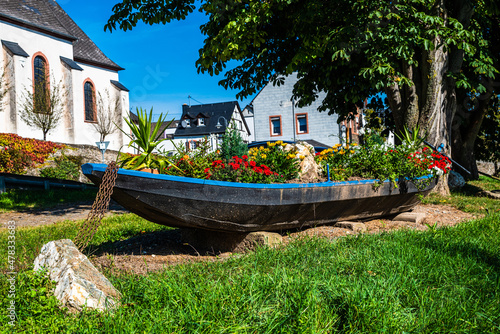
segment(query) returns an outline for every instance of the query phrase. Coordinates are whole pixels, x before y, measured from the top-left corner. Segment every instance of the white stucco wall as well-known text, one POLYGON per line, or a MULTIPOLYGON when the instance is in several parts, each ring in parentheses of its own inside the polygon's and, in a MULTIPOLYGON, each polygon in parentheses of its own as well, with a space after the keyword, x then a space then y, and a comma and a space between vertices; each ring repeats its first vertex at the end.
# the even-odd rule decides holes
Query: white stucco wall
MULTIPOLYGON (((84 82, 87 78, 91 79, 97 92, 103 93, 107 89, 111 96, 117 96, 120 100, 120 114, 116 118, 125 130, 129 131, 122 119, 128 115, 129 105, 128 92, 119 90, 111 84, 110 80, 120 81, 118 72, 84 64, 77 63, 84 71, 71 69, 61 61, 60 56, 73 59, 73 46, 71 41, 61 39, 4 22, 0 22, 0 40, 16 42, 30 57, 13 56, 3 46, 0 55, 0 63, 2 70, 6 69, 9 85, 11 90, 4 102, 4 107, 0 115, 0 132, 15 133, 24 137, 43 139, 42 131, 30 127, 22 121, 19 115, 26 89, 32 89, 33 71, 33 57, 41 53, 47 61, 49 67, 50 85, 61 82, 69 94, 65 102, 64 114, 62 119, 56 128, 48 133, 47 140, 65 143, 94 145, 99 139, 99 135, 90 123, 84 122, 84 82)), ((128 143, 127 138, 121 132, 118 131, 105 139, 110 141, 109 149, 119 150, 124 145, 128 143)))

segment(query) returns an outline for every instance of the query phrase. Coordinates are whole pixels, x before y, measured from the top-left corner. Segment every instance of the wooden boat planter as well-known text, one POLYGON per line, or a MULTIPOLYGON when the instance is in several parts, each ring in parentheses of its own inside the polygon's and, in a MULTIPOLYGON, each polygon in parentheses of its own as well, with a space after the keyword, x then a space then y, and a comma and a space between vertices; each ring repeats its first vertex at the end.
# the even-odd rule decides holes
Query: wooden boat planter
MULTIPOLYGON (((254 184, 217 181, 157 174, 131 170, 119 169, 112 198, 121 205, 132 212, 150 221, 171 227, 190 228, 227 232, 279 231, 288 229, 329 224, 339 221, 372 219, 396 214, 407 211, 420 202, 420 195, 426 195, 437 183, 433 179, 425 189, 419 190, 411 181, 402 181, 397 188, 388 180, 375 190, 373 186, 375 180, 294 184, 254 184)), ((106 168, 105 164, 86 164, 81 167, 83 172, 94 184, 99 185, 106 168)))

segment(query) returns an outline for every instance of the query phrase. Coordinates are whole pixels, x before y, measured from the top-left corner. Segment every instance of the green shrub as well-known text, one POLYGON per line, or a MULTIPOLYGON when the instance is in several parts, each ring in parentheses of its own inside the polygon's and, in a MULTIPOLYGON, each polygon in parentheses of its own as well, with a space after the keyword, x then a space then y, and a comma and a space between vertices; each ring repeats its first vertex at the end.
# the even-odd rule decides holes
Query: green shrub
POLYGON ((55 159, 56 167, 48 167, 40 170, 40 176, 49 178, 53 178, 69 180, 75 180, 75 181, 79 179, 79 165, 76 164, 67 157, 63 155, 63 156, 55 159))
MULTIPOLYGON (((328 164, 330 169, 330 176, 332 180, 341 181, 345 181, 352 177, 356 177, 371 178, 379 181, 375 185, 379 185, 385 180, 391 180, 396 186, 396 180, 403 178, 415 180, 423 176, 430 175, 437 176, 448 172, 451 164, 448 158, 425 147, 419 149, 414 145, 410 145, 406 143, 392 148, 385 145, 381 145, 376 139, 368 135, 365 138, 365 145, 361 146, 357 146, 357 144, 345 145, 338 144, 322 152, 316 156, 316 160, 325 172, 328 164)), ((425 187, 425 182, 421 181, 421 185, 425 187)))
POLYGON ((240 132, 236 128, 234 121, 231 126, 229 126, 226 132, 222 138, 222 142, 220 148, 220 154, 221 158, 227 162, 235 156, 241 157, 247 153, 248 147, 241 137, 240 132))

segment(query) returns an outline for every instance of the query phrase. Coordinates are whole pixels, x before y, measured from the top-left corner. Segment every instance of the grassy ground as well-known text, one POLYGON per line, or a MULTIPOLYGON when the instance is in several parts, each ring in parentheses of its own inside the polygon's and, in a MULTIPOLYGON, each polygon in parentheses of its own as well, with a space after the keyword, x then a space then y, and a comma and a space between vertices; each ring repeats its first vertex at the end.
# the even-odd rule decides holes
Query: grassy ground
POLYGON ((447 204, 452 205, 458 209, 466 212, 483 214, 500 213, 500 200, 492 199, 485 197, 481 197, 477 196, 480 191, 485 190, 491 191, 492 190, 500 190, 500 181, 481 176, 479 181, 471 181, 459 191, 452 192, 451 196, 445 197, 434 194, 430 195, 423 200, 423 203, 434 204, 447 204))
MULTIPOLYGON (((403 231, 373 235, 349 236, 332 241, 321 239, 302 239, 280 249, 263 248, 244 256, 236 256, 224 262, 181 265, 144 276, 105 274, 123 294, 122 306, 113 315, 88 312, 73 316, 60 309, 48 292, 52 286, 48 280, 30 271, 36 251, 46 241, 74 236, 77 229, 75 223, 67 222, 51 226, 19 229, 16 236, 16 251, 20 268, 16 283, 17 332, 24 333, 328 333, 336 332, 351 333, 389 332, 500 333, 500 214, 495 200, 473 197, 469 188, 448 198, 431 197, 425 201, 463 206, 472 212, 487 213, 477 205, 485 206, 489 212, 484 218, 451 228, 431 229, 425 232, 403 231)), ((131 215, 107 218, 93 240, 92 247, 164 228, 131 215)), ((8 283, 4 276, 0 281, 0 323, 7 324, 8 283)), ((479 182, 470 186, 500 189, 500 183, 479 182)), ((0 249, 7 249, 7 234, 3 231, 0 235, 0 249)), ((6 263, 6 251, 0 251, 0 264, 6 263)), ((11 327, 1 326, 0 333, 10 333, 11 327)))
POLYGON ((47 191, 43 190, 23 190, 9 189, 7 192, 0 194, 0 212, 5 212, 30 209, 40 209, 54 206, 58 204, 78 202, 79 201, 94 201, 97 191, 96 189, 79 190, 57 189, 52 189, 47 191))

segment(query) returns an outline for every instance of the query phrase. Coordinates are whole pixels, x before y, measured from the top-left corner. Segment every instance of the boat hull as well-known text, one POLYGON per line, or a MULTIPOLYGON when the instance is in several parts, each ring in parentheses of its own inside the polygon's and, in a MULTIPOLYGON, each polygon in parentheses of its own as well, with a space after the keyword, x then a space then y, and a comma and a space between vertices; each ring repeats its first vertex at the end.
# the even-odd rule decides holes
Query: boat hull
MULTIPOLYGON (((167 226, 231 232, 276 231, 294 228, 329 224, 344 220, 359 220, 370 219, 392 215, 407 211, 420 202, 420 195, 425 195, 436 185, 434 180, 420 192, 412 182, 400 182, 397 188, 390 182, 384 182, 379 188, 373 189, 374 180, 296 184, 249 184, 196 179, 119 169, 112 198, 125 208, 150 221, 167 226)), ((82 168, 85 175, 98 186, 107 166, 101 164, 86 164, 82 168)))

